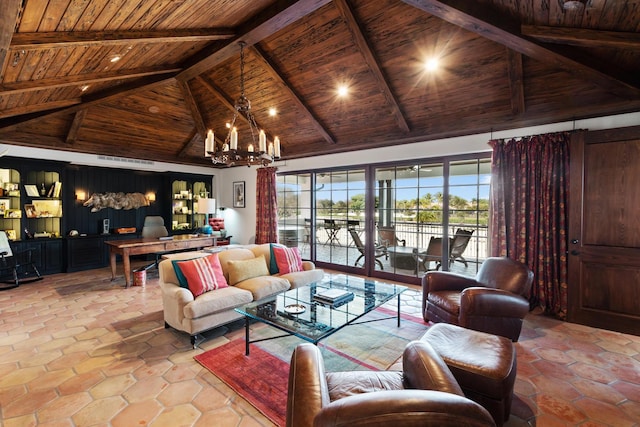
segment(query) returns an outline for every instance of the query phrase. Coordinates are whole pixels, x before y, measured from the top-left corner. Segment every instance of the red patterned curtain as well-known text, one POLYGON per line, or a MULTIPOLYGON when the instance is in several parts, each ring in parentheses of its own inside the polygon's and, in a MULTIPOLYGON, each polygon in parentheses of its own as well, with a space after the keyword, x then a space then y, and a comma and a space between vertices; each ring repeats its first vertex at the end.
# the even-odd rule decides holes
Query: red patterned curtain
POLYGON ((570 133, 563 132, 508 140, 493 140, 488 143, 493 147, 490 227, 491 233, 491 255, 504 256, 526 263, 534 273, 534 281, 529 300, 532 308, 541 307, 546 313, 553 314, 562 319, 566 318, 567 306, 567 263, 568 233, 569 149, 570 133))
POLYGON ((266 167, 257 169, 256 196, 256 244, 269 243, 273 243, 277 242, 277 208, 276 185, 276 174, 277 168, 273 167, 266 167))

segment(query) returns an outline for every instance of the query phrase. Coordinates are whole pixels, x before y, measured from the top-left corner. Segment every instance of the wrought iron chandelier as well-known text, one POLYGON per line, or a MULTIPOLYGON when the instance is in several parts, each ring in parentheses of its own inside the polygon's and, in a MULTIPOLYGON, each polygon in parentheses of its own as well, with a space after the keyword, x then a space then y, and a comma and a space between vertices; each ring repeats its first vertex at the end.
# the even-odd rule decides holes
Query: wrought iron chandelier
POLYGON ((280 140, 276 135, 272 142, 267 143, 267 137, 265 131, 259 128, 251 111, 251 103, 245 95, 244 78, 244 51, 245 43, 240 41, 240 85, 241 93, 234 105, 235 111, 231 122, 226 125, 229 130, 223 144, 217 144, 215 140, 213 130, 209 129, 205 142, 205 157, 210 157, 213 164, 218 164, 230 166, 243 165, 249 166, 256 165, 265 166, 280 158, 280 140), (247 120, 251 135, 251 140, 246 149, 238 149, 238 134, 236 122, 240 114, 247 120))

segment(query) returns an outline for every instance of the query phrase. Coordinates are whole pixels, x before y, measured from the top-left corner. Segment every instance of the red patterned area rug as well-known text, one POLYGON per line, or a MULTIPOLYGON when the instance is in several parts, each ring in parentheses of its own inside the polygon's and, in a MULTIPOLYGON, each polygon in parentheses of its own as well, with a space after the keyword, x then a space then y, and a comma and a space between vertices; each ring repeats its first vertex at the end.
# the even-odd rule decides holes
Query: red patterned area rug
MULTIPOLYGON (((278 426, 285 426, 287 392, 290 357, 296 345, 305 341, 292 336, 251 344, 250 356, 245 356, 245 337, 236 339, 226 344, 195 356, 196 360, 224 382, 278 426)), ((422 319, 403 314, 401 328, 397 327, 394 319, 348 326, 319 343, 327 371, 366 370, 386 370, 398 360, 407 342, 422 337, 428 326, 422 319)), ((251 340, 283 334, 282 332, 262 324, 257 323, 252 325, 251 340)), ((379 308, 362 319, 367 320, 395 315, 395 312, 384 308, 379 308)))

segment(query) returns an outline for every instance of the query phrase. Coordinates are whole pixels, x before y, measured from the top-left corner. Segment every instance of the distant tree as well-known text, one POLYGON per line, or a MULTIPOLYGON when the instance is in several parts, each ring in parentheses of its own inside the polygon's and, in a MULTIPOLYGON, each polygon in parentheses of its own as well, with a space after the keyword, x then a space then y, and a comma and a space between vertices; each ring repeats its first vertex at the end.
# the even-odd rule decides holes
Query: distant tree
POLYGON ((365 195, 363 194, 357 194, 352 196, 349 202, 349 210, 352 212, 360 212, 364 211, 365 207, 365 195))

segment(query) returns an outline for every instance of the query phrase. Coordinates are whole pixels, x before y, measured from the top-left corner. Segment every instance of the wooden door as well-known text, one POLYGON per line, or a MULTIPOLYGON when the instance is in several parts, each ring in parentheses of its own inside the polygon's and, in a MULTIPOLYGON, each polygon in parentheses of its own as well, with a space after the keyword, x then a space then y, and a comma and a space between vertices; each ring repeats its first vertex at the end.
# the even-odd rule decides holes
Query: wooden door
POLYGON ((640 335, 640 126, 616 130, 586 132, 573 137, 571 149, 569 243, 569 288, 568 321, 607 329, 640 335))

